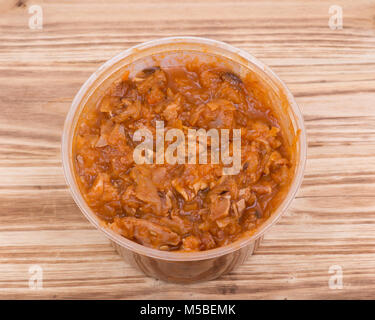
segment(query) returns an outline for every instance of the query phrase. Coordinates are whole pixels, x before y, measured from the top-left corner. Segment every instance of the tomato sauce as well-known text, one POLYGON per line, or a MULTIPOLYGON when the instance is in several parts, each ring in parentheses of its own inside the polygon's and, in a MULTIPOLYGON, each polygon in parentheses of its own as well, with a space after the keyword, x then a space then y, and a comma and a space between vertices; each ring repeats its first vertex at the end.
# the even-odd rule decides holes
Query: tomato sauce
MULTIPOLYGON (((146 246, 167 251, 200 251, 221 247, 255 231, 274 211, 282 194, 292 180, 291 149, 286 145, 283 131, 278 118, 270 106, 265 103, 266 99, 258 82, 240 78, 230 70, 212 63, 195 62, 167 68, 156 65, 143 70, 133 77, 129 77, 127 71, 99 100, 96 107, 80 115, 73 144, 74 170, 80 189, 87 203, 97 215, 108 227, 129 239, 146 246), (147 129, 155 135, 156 121, 163 121, 166 130, 176 128, 187 134, 189 129, 241 129, 241 166, 238 174, 224 175, 223 168, 227 166, 222 163, 170 163, 157 164, 154 155, 152 164, 137 164, 134 160, 133 152, 141 142, 133 140, 137 129, 147 129)), ((213 146, 208 143, 208 159, 213 146)), ((166 147, 173 142, 165 141, 166 147)), ((233 142, 230 136, 230 147, 233 142)))

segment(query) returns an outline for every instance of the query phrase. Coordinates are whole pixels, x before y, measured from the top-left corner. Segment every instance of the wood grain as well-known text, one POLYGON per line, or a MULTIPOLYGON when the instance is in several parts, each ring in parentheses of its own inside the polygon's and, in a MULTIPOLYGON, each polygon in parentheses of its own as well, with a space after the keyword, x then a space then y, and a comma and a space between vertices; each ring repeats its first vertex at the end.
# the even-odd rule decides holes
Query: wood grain
POLYGON ((161 0, 139 1, 102 0, 27 1, 2 0, 0 8, 0 298, 106 298, 126 299, 193 298, 294 299, 375 298, 375 1, 297 1, 169 1, 161 0), (258 252, 236 271, 215 281, 183 286, 166 283, 146 277, 126 264, 115 252, 107 239, 87 222, 73 201, 65 184, 61 167, 60 140, 64 119, 73 97, 85 80, 105 61, 126 48, 144 41, 174 35, 202 36, 224 41, 248 51, 269 65, 287 83, 303 111, 308 135, 308 159, 305 177, 302 187, 288 212, 266 236, 258 252), (28 9, 34 3, 43 7, 44 30, 30 30, 28 26, 28 9), (341 31, 328 28, 329 7, 335 4, 343 7, 344 27, 341 31), (29 290, 29 266, 39 264, 44 271, 43 290, 29 290), (328 287, 329 269, 333 265, 340 265, 343 271, 343 290, 333 290, 328 287))

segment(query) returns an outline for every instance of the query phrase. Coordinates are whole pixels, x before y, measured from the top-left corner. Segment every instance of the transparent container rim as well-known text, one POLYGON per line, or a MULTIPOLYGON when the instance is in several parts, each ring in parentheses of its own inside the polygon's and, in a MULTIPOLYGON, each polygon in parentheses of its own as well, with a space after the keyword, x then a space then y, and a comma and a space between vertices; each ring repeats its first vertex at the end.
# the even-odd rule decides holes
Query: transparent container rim
MULTIPOLYGON (((302 182, 306 159, 306 136, 303 118, 302 114, 292 94, 282 80, 267 66, 247 52, 226 43, 215 40, 199 37, 185 37, 171 37, 152 40, 132 47, 123 51, 106 62, 97 69, 87 80, 82 86, 74 98, 65 121, 62 138, 62 158, 64 175, 73 197, 76 203, 86 217, 95 227, 103 232, 111 240, 123 247, 136 253, 153 258, 170 261, 189 261, 204 260, 219 257, 230 253, 250 244, 263 235, 270 227, 276 223, 281 216, 287 209, 294 198, 302 182), (263 223, 256 231, 253 235, 241 238, 231 244, 221 247, 204 251, 194 252, 171 252, 158 250, 141 245, 122 236, 103 226, 92 210, 87 205, 81 194, 70 165, 70 153, 69 149, 72 147, 69 143, 69 127, 74 118, 76 111, 87 91, 99 76, 103 72, 126 57, 131 55, 136 52, 156 46, 172 44, 170 43, 196 44, 200 44, 223 49, 239 56, 258 67, 268 76, 276 80, 283 89, 292 110, 294 114, 297 125, 300 130, 299 141, 299 150, 300 154, 299 161, 294 179, 285 198, 268 220, 263 223)), ((74 134, 74 127, 71 133, 74 134)))

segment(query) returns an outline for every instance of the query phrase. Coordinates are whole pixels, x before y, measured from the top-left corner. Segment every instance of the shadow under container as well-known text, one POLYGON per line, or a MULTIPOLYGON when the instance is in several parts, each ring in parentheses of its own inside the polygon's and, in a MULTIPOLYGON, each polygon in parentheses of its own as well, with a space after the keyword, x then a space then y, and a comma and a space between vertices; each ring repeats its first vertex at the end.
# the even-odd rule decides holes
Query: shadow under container
MULTIPOLYGON (((229 272, 244 262, 246 258, 254 253, 266 231, 276 222, 287 209, 294 197, 302 181, 306 155, 306 138, 302 115, 291 93, 282 81, 265 65, 248 53, 225 43, 203 38, 189 37, 175 37, 155 40, 141 44, 124 51, 102 65, 82 86, 73 101, 65 122, 62 140, 62 153, 64 174, 75 201, 88 220, 108 237, 117 251, 126 261, 139 269, 149 276, 171 282, 186 283, 215 279, 229 272), (141 70, 145 67, 152 66, 152 59, 147 62, 149 57, 171 53, 184 54, 197 54, 218 57, 233 66, 233 71, 242 77, 251 72, 264 87, 283 128, 287 144, 294 149, 292 159, 294 175, 288 190, 280 201, 278 207, 271 215, 251 236, 243 237, 230 245, 200 252, 167 252, 149 248, 127 239, 105 227, 86 203, 79 189, 74 172, 72 149, 73 140, 78 119, 87 104, 94 104, 112 83, 121 77, 126 67, 132 65, 141 70)), ((130 71, 134 74, 137 70, 130 71)))

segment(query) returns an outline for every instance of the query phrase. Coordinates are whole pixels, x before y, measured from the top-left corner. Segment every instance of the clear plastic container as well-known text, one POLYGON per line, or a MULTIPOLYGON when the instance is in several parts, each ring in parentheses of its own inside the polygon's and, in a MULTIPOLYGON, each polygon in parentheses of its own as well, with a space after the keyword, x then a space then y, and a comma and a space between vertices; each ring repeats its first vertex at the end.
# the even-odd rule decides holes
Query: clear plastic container
POLYGON ((254 253, 266 231, 276 222, 287 209, 294 197, 302 181, 306 157, 306 138, 302 115, 291 93, 282 81, 265 65, 245 51, 224 43, 204 38, 188 37, 175 37, 155 40, 141 44, 124 51, 102 65, 82 86, 73 101, 65 122, 62 140, 62 153, 64 173, 74 199, 85 216, 93 225, 107 236, 124 260, 135 266, 149 276, 167 281, 185 283, 215 279, 228 272, 243 263, 246 258, 254 253), (240 67, 236 71, 241 75, 250 71, 256 75, 266 88, 270 98, 284 128, 288 142, 295 147, 294 172, 294 178, 286 195, 277 208, 265 223, 258 228, 256 232, 249 237, 244 237, 229 245, 201 252, 166 252, 146 247, 127 239, 105 227, 86 203, 80 191, 75 178, 72 157, 72 142, 78 118, 85 105, 90 101, 95 101, 115 79, 119 78, 123 72, 125 66, 141 61, 152 55, 161 54, 170 52, 193 52, 207 54, 221 57, 240 67))

